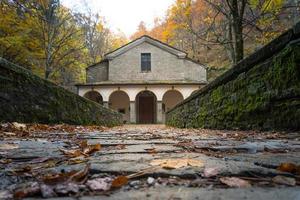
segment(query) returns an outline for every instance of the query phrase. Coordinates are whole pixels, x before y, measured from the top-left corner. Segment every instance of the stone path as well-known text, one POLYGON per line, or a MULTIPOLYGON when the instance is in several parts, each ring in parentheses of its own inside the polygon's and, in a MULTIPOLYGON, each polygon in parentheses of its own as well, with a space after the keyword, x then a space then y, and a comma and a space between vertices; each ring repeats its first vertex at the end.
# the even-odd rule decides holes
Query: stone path
MULTIPOLYGON (((130 179, 128 183, 119 188, 106 191, 92 191, 88 189, 84 182, 80 183, 80 192, 67 193, 61 197, 54 197, 60 199, 171 199, 267 199, 274 200, 279 199, 300 200, 300 180, 299 175, 300 169, 300 133, 264 133, 232 131, 192 130, 169 128, 162 125, 129 125, 95 132, 83 133, 76 133, 54 132, 25 138, 5 137, 0 142, 0 198, 4 198, 7 191, 14 191, 18 188, 22 187, 26 189, 24 185, 34 182, 41 183, 40 176, 51 173, 68 172, 75 170, 82 170, 89 162, 90 166, 87 179, 92 180, 98 177, 116 177, 122 175, 140 174, 134 178, 130 179), (71 163, 65 160, 65 155, 58 149, 66 149, 72 147, 77 142, 87 140, 88 144, 101 144, 102 148, 90 156, 84 158, 84 162, 78 161, 71 163), (191 159, 202 162, 204 166, 187 166, 175 169, 169 169, 159 166, 152 166, 151 162, 157 159, 191 159), (219 181, 223 177, 236 177, 246 181, 252 186, 240 188, 231 187, 219 181), (281 171, 277 169, 283 163, 292 163, 298 166, 298 171, 292 172, 281 171), (280 182, 274 181, 275 176, 287 177, 295 181, 292 185, 287 181, 280 182), (204 174, 204 169, 215 169, 216 175, 211 177, 204 174), (18 148, 1 148, 4 144, 15 145, 18 148), (30 170, 26 171, 23 166, 31 166, 30 170), (5 164, 6 159, 11 161, 5 164)), ((38 199, 41 194, 34 194, 31 198, 38 199)))

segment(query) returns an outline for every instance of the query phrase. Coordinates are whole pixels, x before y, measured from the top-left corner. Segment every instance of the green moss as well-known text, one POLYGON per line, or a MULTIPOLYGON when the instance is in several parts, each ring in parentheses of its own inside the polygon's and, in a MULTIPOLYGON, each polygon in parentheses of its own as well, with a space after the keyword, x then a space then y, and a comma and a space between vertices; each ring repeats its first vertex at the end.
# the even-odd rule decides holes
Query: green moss
POLYGON ((48 81, 42 79, 32 74, 26 70, 4 61, 0 59, 0 74, 7 74, 7 79, 0 79, 0 94, 5 94, 7 100, 0 98, 0 103, 1 107, 0 114, 0 121, 38 122, 39 123, 63 123, 89 125, 96 125, 113 126, 121 124, 121 115, 118 113, 105 108, 95 103, 78 96, 48 81))
POLYGON ((300 49, 299 44, 289 45, 276 55, 269 59, 252 67, 249 71, 242 73, 235 78, 220 86, 207 92, 198 94, 197 101, 201 103, 198 105, 190 101, 168 113, 167 124, 179 127, 184 127, 186 126, 198 128, 231 129, 248 129, 271 130, 300 130, 300 49))

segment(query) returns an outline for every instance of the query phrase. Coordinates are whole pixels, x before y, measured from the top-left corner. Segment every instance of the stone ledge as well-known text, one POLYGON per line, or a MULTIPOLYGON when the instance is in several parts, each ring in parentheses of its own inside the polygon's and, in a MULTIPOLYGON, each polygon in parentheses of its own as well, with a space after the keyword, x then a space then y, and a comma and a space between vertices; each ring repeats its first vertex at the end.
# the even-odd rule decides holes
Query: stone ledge
POLYGON ((0 122, 6 122, 17 121, 31 123, 64 123, 86 125, 95 125, 112 126, 121 124, 121 114, 103 107, 96 103, 79 96, 47 80, 40 78, 24 68, 18 66, 4 59, 0 58, 0 73, 6 76, 0 76, 0 122))

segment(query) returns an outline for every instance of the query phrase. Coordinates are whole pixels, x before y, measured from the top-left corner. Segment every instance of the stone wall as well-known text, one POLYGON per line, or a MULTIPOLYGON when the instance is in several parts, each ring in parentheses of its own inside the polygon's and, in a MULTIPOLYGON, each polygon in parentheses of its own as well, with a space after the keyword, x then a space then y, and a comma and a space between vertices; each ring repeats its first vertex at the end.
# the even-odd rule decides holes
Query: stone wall
POLYGON ((122 119, 120 114, 111 110, 105 108, 95 103, 70 92, 50 82, 36 76, 27 70, 10 63, 4 59, 0 58, 0 122, 10 122, 14 121, 32 123, 62 123, 86 125, 99 125, 110 126, 119 125, 122 119))
POLYGON ((109 80, 112 81, 141 81, 150 80, 161 81, 184 80, 206 82, 206 69, 204 66, 194 62, 188 59, 183 59, 160 48, 144 41, 143 43, 131 49, 109 61, 109 80), (151 53, 151 72, 141 72, 141 53, 151 53))
POLYGON ((97 82, 106 81, 108 80, 108 61, 103 61, 99 63, 97 63, 91 66, 86 69, 86 79, 87 83, 93 83, 97 82))
POLYGON ((246 58, 224 74, 178 105, 167 113, 167 124, 172 126, 181 127, 207 128, 218 129, 244 129, 267 130, 300 130, 300 23, 292 29, 288 31, 255 53, 246 58))

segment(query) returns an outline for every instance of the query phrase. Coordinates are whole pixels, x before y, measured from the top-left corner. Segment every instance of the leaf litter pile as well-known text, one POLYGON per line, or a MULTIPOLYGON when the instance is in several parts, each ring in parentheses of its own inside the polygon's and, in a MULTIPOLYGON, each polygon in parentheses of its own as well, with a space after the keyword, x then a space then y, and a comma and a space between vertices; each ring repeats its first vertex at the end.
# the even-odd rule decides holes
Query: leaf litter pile
MULTIPOLYGON (((154 158, 160 151, 155 148, 144 148, 145 152, 153 156, 151 160, 145 161, 147 166, 136 172, 129 173, 124 170, 118 173, 100 172, 92 172, 90 160, 102 158, 97 153, 112 150, 125 151, 128 145, 120 144, 106 147, 99 143, 89 143, 83 136, 87 134, 96 132, 101 133, 109 130, 108 128, 95 126, 52 125, 34 124, 24 124, 14 122, 0 125, 0 136, 2 141, 0 145, 0 179, 5 180, 0 187, 0 199, 21 199, 27 197, 41 197, 45 198, 71 196, 108 195, 119 189, 128 190, 152 187, 165 186, 171 187, 176 186, 192 187, 227 188, 273 187, 280 186, 290 187, 300 185, 300 163, 286 162, 266 167, 271 168, 275 171, 268 176, 253 172, 248 172, 237 174, 224 173, 219 166, 207 166, 205 160, 187 157, 173 158, 168 157, 154 158), (9 152, 21 148, 17 141, 33 141, 46 142, 50 141, 54 143, 63 144, 55 149, 59 156, 46 156, 27 158, 9 156, 9 152), (176 176, 169 172, 186 169, 194 169, 197 173, 191 176, 176 176), (71 166, 81 164, 81 168, 69 170, 59 166, 71 166)), ((244 132, 237 133, 212 131, 214 137, 235 141, 240 145, 230 145, 214 140, 211 144, 207 138, 205 143, 199 140, 188 139, 189 131, 169 128, 168 132, 174 133, 161 135, 165 132, 158 129, 147 131, 140 135, 126 136, 126 130, 122 127, 119 131, 125 134, 119 135, 122 141, 127 139, 144 140, 153 140, 168 139, 178 141, 172 145, 181 149, 179 153, 188 153, 192 152, 223 159, 226 155, 232 155, 242 152, 250 153, 269 152, 288 152, 293 150, 286 147, 278 148, 278 143, 265 144, 244 142, 241 146, 239 142, 251 137, 255 137, 261 140, 267 139, 284 138, 283 134, 274 133, 256 134, 244 132), (183 139, 176 140, 179 134, 183 139)), ((203 138, 209 134, 204 130, 190 130, 203 138)), ((299 135, 292 135, 294 141, 298 141, 299 135)))

